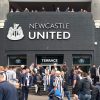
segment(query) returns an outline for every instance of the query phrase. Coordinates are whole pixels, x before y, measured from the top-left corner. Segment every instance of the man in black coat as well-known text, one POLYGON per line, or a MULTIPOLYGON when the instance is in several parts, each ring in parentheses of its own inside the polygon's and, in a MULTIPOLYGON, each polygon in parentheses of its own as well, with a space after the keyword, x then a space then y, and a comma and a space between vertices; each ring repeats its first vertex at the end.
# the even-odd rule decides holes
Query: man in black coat
POLYGON ((79 95, 79 99, 82 100, 91 100, 91 90, 93 87, 89 79, 88 78, 88 73, 84 72, 83 75, 83 79, 80 80, 79 87, 79 91, 80 91, 79 95))
POLYGON ((22 100, 28 100, 29 87, 30 88, 32 86, 33 82, 33 78, 30 72, 29 68, 26 68, 22 70, 23 72, 21 76, 21 80, 22 92, 22 100))
POLYGON ((64 87, 64 92, 66 96, 68 99, 69 100, 71 100, 69 88, 68 90, 69 83, 68 82, 69 77, 67 76, 69 76, 67 71, 65 72, 64 73, 64 84, 63 89, 64 87))
POLYGON ((92 95, 91 100, 100 100, 100 82, 97 82, 95 86, 93 87, 92 91, 92 95))

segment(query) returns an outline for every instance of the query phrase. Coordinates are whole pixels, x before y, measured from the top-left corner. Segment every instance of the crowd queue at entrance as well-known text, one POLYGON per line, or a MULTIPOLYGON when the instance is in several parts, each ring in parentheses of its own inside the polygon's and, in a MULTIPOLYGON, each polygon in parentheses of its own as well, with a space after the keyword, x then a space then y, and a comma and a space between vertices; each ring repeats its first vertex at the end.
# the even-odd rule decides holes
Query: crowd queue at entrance
POLYGON ((35 65, 33 62, 30 67, 29 67, 22 65, 20 66, 22 67, 8 66, 10 67, 0 66, 0 100, 28 100, 29 89, 33 86, 35 87, 35 94, 43 96, 42 95, 40 89, 41 91, 41 86, 43 86, 43 91, 48 92, 48 100, 63 100, 63 99, 66 95, 66 100, 100 100, 100 67, 96 67, 94 64, 92 67, 91 66, 88 72, 82 71, 80 66, 74 66, 70 71, 69 69, 67 65, 68 64, 64 64, 59 68, 61 68, 60 70, 58 69, 57 64, 54 64, 53 68, 50 70, 48 66, 45 68, 41 66, 43 65, 35 65), (69 86, 72 87, 72 94, 69 88, 69 86))

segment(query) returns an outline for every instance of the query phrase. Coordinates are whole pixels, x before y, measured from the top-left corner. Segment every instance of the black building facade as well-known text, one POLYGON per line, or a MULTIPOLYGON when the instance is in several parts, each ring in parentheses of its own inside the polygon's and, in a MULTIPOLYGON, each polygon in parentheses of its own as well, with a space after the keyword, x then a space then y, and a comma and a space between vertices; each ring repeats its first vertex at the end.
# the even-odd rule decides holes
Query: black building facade
POLYGON ((31 65, 31 63, 41 64, 44 66, 51 66, 55 63, 59 64, 57 65, 59 66, 66 62, 70 69, 73 65, 79 65, 83 67, 81 68, 86 68, 86 70, 93 64, 99 65, 99 60, 100 56, 99 52, 100 48, 99 43, 99 37, 100 29, 95 29, 94 22, 92 16, 92 14, 88 12, 84 13, 84 12, 37 12, 30 13, 32 12, 18 12, 16 13, 9 13, 6 20, 4 29, 0 29, 0 42, 0 64, 5 65, 23 65, 21 64, 27 65, 31 65))

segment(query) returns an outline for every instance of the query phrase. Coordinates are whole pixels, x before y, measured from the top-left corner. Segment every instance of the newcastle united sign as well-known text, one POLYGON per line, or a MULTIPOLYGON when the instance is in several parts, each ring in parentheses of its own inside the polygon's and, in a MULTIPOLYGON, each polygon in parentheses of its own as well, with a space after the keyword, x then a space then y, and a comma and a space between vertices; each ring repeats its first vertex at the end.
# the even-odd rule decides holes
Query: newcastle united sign
MULTIPOLYGON (((55 39, 62 40, 62 39, 66 40, 70 38, 71 36, 69 30, 68 32, 70 24, 68 23, 51 23, 47 22, 49 23, 33 23, 28 25, 30 26, 26 26, 29 28, 28 37, 28 38, 32 40, 36 39, 39 40, 40 38, 44 40, 46 40, 51 39, 51 40, 55 39), (62 30, 63 28, 63 31, 59 31, 57 30, 62 30), (44 31, 39 31, 39 30, 43 30, 44 31)), ((7 36, 8 39, 13 40, 19 40, 23 38, 24 36, 24 32, 22 26, 21 27, 18 23, 14 23, 14 24, 13 26, 9 28, 7 36)))

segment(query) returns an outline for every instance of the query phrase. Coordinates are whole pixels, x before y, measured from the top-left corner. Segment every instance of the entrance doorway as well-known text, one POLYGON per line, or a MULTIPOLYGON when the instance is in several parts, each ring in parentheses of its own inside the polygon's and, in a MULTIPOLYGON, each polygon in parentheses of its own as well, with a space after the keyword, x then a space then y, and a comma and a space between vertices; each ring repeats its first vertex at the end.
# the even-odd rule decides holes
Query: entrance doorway
POLYGON ((42 66, 42 68, 43 66, 45 70, 46 67, 49 67, 50 72, 54 67, 54 64, 56 64, 57 70, 59 70, 60 72, 61 68, 62 63, 63 65, 64 55, 62 54, 40 54, 36 55, 36 62, 37 64, 41 64, 42 66))
POLYGON ((72 55, 73 59, 73 66, 79 66, 80 67, 82 71, 88 72, 90 67, 92 63, 92 55, 88 54, 74 54, 72 55))
MULTIPOLYGON (((42 66, 45 70, 46 68, 47 66, 51 72, 52 69, 54 69, 54 64, 48 64, 50 63, 46 64, 42 64, 42 66)), ((57 70, 61 71, 61 68, 62 64, 56 64, 55 62, 57 69, 57 70)))

